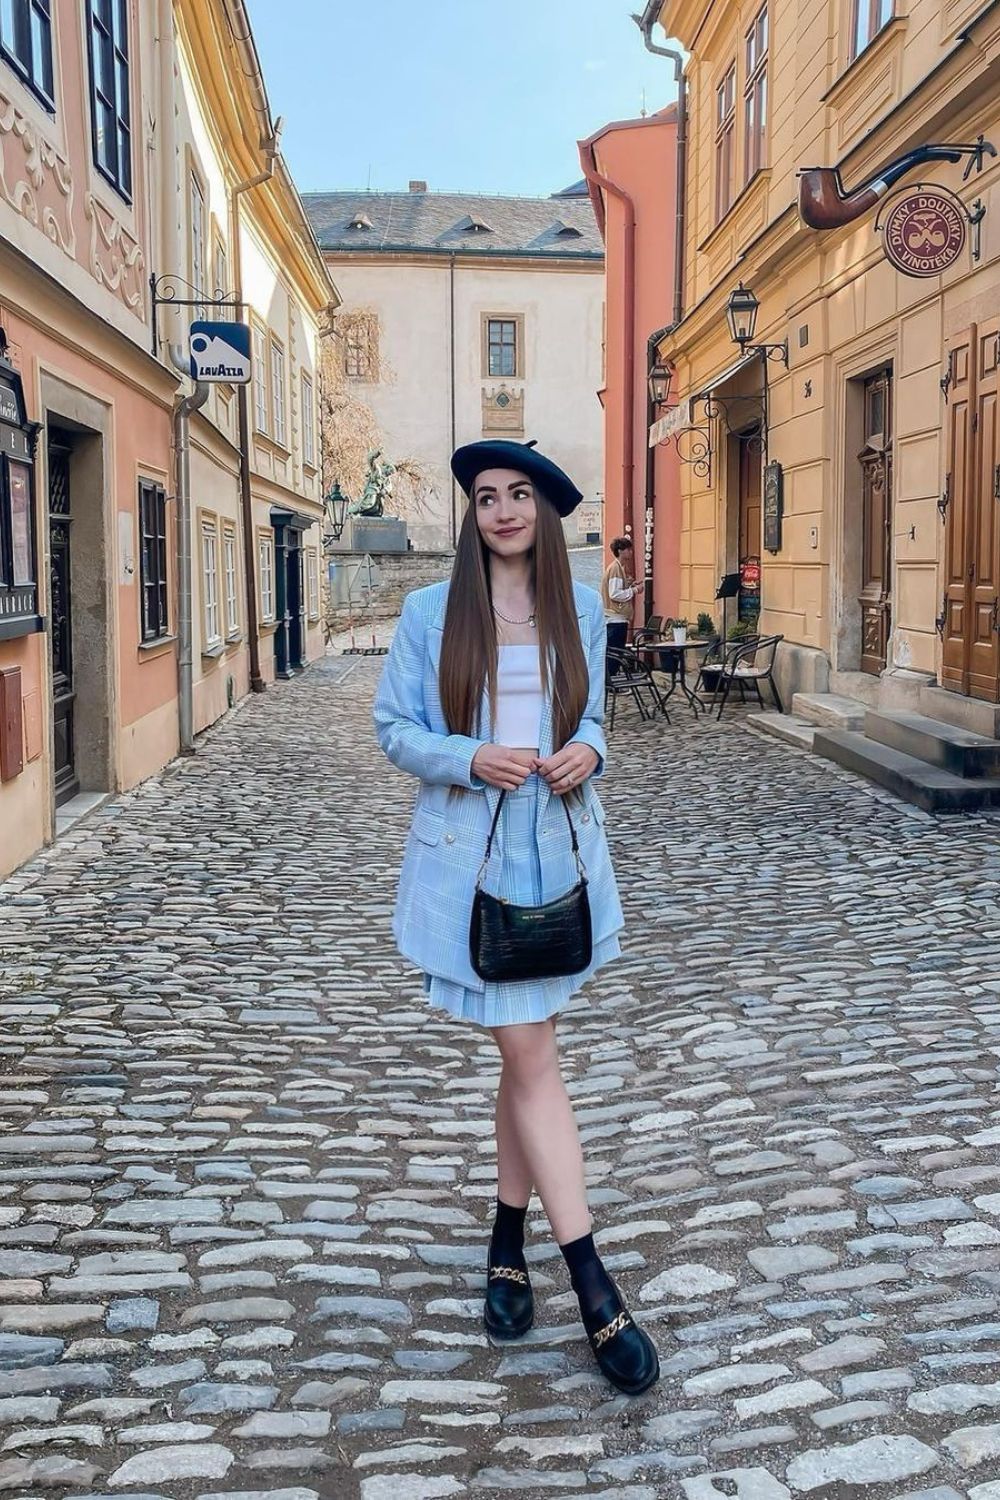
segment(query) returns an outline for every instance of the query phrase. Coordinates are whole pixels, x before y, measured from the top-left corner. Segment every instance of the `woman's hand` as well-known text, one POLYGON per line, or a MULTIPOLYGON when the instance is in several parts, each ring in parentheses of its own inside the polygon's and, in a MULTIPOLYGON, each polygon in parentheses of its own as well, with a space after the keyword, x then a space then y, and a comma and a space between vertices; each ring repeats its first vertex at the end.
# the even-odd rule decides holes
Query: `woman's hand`
POLYGON ((520 762, 507 747, 485 742, 475 753, 471 765, 472 774, 500 790, 513 791, 521 787, 531 773, 531 766, 520 762))
POLYGON ((536 761, 536 771, 546 781, 551 791, 557 795, 564 795, 589 777, 597 767, 599 760, 597 752, 589 745, 571 741, 548 759, 536 761))

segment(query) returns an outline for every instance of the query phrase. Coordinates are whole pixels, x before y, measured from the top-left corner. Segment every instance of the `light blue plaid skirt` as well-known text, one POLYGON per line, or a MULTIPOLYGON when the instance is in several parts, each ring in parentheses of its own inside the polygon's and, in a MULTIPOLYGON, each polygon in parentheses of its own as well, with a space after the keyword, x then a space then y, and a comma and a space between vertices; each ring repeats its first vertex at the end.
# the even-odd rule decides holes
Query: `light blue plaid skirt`
MULTIPOLYGON (((559 978, 486 984, 485 990, 472 990, 452 981, 425 973, 424 987, 429 1005, 487 1028, 543 1021, 566 1007, 591 975, 621 953, 616 935, 594 945, 591 965, 579 974, 559 978)), ((536 830, 536 805, 541 781, 532 774, 518 791, 507 794, 501 816, 504 838, 504 859, 495 853, 491 862, 488 889, 514 904, 537 905, 541 903, 541 869, 536 830)))

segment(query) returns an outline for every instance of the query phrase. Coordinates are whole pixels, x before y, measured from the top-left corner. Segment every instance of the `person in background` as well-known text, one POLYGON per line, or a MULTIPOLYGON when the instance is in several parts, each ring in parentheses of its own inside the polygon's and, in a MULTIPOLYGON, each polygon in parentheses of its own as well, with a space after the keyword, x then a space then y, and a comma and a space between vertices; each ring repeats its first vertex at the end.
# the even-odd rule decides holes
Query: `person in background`
POLYGON ((635 579, 632 573, 634 554, 632 539, 626 535, 612 540, 610 548, 614 558, 602 577, 601 593, 607 632, 607 648, 620 649, 626 645, 633 616, 635 598, 643 586, 644 581, 635 579))

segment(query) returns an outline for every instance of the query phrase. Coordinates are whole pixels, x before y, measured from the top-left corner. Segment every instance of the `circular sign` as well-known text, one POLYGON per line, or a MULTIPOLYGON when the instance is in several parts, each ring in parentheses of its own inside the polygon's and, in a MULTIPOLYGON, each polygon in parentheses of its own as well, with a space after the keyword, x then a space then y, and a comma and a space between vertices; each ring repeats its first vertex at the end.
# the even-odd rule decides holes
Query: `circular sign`
POLYGON ((893 205, 886 217, 883 228, 885 252, 891 263, 904 274, 917 277, 927 277, 939 274, 954 264, 964 249, 966 237, 965 213, 945 194, 923 190, 903 197, 893 205))

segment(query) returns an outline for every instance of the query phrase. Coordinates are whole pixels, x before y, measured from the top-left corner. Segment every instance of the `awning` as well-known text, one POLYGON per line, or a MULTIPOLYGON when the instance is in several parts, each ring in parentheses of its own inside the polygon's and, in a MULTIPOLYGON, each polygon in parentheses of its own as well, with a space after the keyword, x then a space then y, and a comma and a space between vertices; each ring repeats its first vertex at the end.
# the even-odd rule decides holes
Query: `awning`
POLYGON ((649 428, 649 446, 653 447, 668 440, 678 432, 694 424, 694 403, 718 390, 749 366, 759 362, 759 353, 743 354, 733 363, 715 375, 692 395, 680 401, 649 428))
POLYGON ((756 353, 742 355, 735 362, 713 377, 698 391, 690 399, 694 401, 719 389, 747 367, 760 362, 760 354, 756 353))

